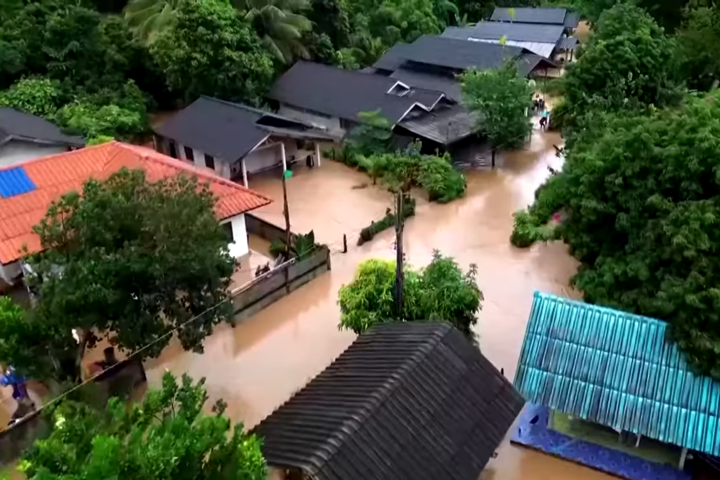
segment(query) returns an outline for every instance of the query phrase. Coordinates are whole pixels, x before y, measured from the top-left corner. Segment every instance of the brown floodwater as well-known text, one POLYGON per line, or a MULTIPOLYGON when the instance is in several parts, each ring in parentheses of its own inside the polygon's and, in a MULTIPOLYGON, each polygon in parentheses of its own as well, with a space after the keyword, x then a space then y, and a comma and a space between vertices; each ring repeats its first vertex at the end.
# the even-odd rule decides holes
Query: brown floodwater
MULTIPOLYGON (((351 280, 358 264, 369 257, 393 258, 393 232, 387 230, 362 247, 355 246, 360 230, 383 215, 392 197, 360 173, 340 164, 327 160, 313 170, 299 168, 287 183, 292 230, 303 234, 313 229, 318 240, 332 247, 332 270, 234 328, 222 327, 206 340, 204 355, 183 352, 175 343, 148 365, 150 382, 157 381, 164 370, 206 377, 210 399, 223 398, 229 403, 228 414, 251 428, 292 395, 340 354, 356 338, 352 333, 338 330, 337 289, 351 280), (341 254, 343 235, 347 235, 349 252, 341 254)), ((513 212, 533 202, 535 189, 549 176, 548 165, 559 169, 562 160, 556 157, 553 144, 562 144, 557 134, 536 132, 525 150, 506 153, 501 160, 502 169, 467 172, 468 192, 464 198, 446 205, 429 204, 418 191, 417 215, 406 222, 405 249, 409 263, 420 267, 429 262, 434 248, 454 257, 466 269, 471 263, 478 264, 478 282, 485 296, 477 327, 482 352, 512 381, 534 292, 538 290, 569 296, 577 296, 567 285, 577 265, 562 244, 537 245, 527 250, 514 249, 509 242, 513 212)), ((601 480, 609 476, 504 442, 482 475, 482 480, 601 480)), ((262 218, 283 226, 281 184, 276 173, 250 178, 250 187, 279 201, 256 212, 262 218)))

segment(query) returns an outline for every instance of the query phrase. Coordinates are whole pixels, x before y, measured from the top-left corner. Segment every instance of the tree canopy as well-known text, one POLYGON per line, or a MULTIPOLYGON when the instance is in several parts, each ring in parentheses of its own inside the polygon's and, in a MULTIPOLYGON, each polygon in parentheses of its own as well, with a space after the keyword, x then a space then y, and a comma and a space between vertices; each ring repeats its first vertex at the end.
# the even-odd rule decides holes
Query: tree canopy
POLYGON ((705 91, 717 85, 720 80, 720 55, 718 55, 718 47, 720 43, 720 6, 710 8, 700 8, 689 11, 688 16, 677 36, 677 62, 679 66, 681 77, 686 79, 689 87, 705 91))
POLYGON ((339 303, 341 310, 340 327, 361 333, 377 323, 400 321, 447 321, 473 339, 472 327, 477 323, 477 314, 480 309, 483 296, 476 282, 477 266, 471 265, 468 273, 464 273, 452 258, 443 256, 436 251, 430 264, 417 271, 409 267, 405 269, 402 318, 398 318, 394 307, 393 292, 395 277, 396 263, 392 261, 373 259, 361 263, 352 282, 342 286, 339 292, 339 303))
POLYGON ((0 343, 0 359, 37 378, 61 380, 78 380, 79 362, 86 347, 91 347, 100 336, 131 352, 151 344, 140 353, 144 357, 158 355, 170 340, 169 331, 178 327, 177 335, 184 348, 202 352, 203 338, 211 333, 215 324, 229 318, 230 308, 225 301, 234 263, 227 250, 227 239, 213 212, 215 199, 207 187, 187 178, 168 179, 153 183, 147 182, 143 172, 122 170, 103 182, 91 180, 84 184, 82 194, 70 193, 53 203, 46 216, 36 228, 45 252, 29 257, 28 262, 34 274, 29 280, 39 298, 24 322, 1 325, 3 338, 13 338, 14 348, 0 343), (34 353, 35 358, 14 355, 22 350, 34 353), (81 336, 79 347, 73 336, 73 329, 81 336))
POLYGON ((20 461, 19 468, 31 480, 58 480, 128 478, 140 480, 212 480, 216 479, 239 480, 266 480, 267 467, 261 451, 261 440, 254 435, 244 433, 242 424, 233 425, 224 414, 225 406, 222 401, 217 402, 209 415, 203 413, 203 407, 208 398, 202 378, 198 383, 183 375, 180 385, 172 374, 167 373, 163 376, 161 389, 149 391, 141 403, 129 407, 114 397, 105 411, 96 410, 85 404, 67 401, 54 408, 51 414, 52 426, 48 437, 37 441, 20 461))
POLYGON ((720 302, 720 294, 715 286, 720 280, 720 264, 715 260, 720 239, 717 224, 720 214, 720 189, 716 174, 720 167, 720 97, 716 92, 704 98, 688 98, 681 107, 642 114, 608 113, 597 117, 593 128, 582 133, 567 153, 565 167, 539 191, 538 199, 528 212, 537 228, 542 227, 555 212, 562 212, 563 221, 555 228, 555 235, 563 239, 582 264, 573 282, 588 301, 670 321, 672 335, 693 365, 705 373, 720 377, 720 302))

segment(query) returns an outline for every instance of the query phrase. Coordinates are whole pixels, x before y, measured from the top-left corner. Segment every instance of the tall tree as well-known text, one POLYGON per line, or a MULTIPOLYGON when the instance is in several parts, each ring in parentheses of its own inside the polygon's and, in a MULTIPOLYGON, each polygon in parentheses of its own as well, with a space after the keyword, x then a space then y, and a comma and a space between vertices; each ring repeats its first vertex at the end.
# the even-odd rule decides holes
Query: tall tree
POLYGON ((168 87, 186 103, 204 94, 228 100, 259 104, 270 85, 274 72, 272 59, 263 47, 257 35, 242 19, 240 14, 227 4, 211 0, 181 0, 176 12, 176 19, 171 26, 157 36, 150 46, 150 52, 165 76, 168 87))
POLYGON ((130 0, 124 10, 125 17, 128 23, 142 40, 146 41, 150 41, 159 33, 166 29, 174 19, 175 11, 182 0, 130 0))
POLYGON ((471 70, 463 74, 461 78, 464 104, 475 114, 478 120, 478 129, 487 136, 492 148, 492 164, 495 165, 495 154, 497 149, 504 148, 514 148, 524 144, 533 129, 529 119, 528 114, 532 106, 532 89, 526 80, 518 75, 516 66, 509 62, 500 68, 482 71, 471 70))
POLYGON ((0 359, 35 377, 76 381, 79 377, 79 363, 86 346, 91 347, 100 335, 131 352, 153 343, 141 352, 141 356, 157 356, 170 339, 166 334, 173 328, 180 327, 177 336, 186 349, 201 351, 203 338, 211 333, 215 324, 228 318, 227 289, 235 265, 227 250, 227 240, 213 213, 215 199, 206 187, 184 177, 152 183, 146 182, 144 172, 122 170, 103 182, 87 181, 81 194, 69 193, 51 206, 46 216, 36 228, 45 251, 27 259, 35 275, 28 280, 37 292, 38 301, 19 331, 2 331, 3 335, 11 335, 22 349, 47 353, 28 363, 13 357, 12 352, 0 349, 0 359), (73 329, 81 336, 80 346, 73 338, 73 329), (200 315, 195 321, 184 324, 196 315, 200 315))
POLYGON ((162 389, 149 391, 141 403, 129 407, 117 399, 112 399, 108 408, 101 411, 84 404, 66 401, 52 411, 52 430, 47 438, 36 441, 20 463, 20 467, 29 479, 56 480, 130 478, 141 480, 173 479, 178 480, 266 480, 267 467, 261 451, 261 440, 254 435, 245 433, 242 424, 231 425, 231 421, 224 415, 225 405, 220 401, 215 404, 210 415, 203 414, 204 406, 208 398, 203 379, 196 383, 184 375, 180 386, 173 375, 167 372, 162 379, 162 389))
POLYGON ((677 60, 681 74, 687 81, 690 87, 705 91, 716 85, 720 78, 720 6, 711 8, 700 8, 689 11, 688 16, 682 28, 677 34, 677 60))
POLYGON ((393 291, 396 263, 392 261, 373 259, 361 263, 352 282, 342 286, 339 292, 339 302, 341 310, 340 327, 360 334, 377 323, 405 321, 447 321, 470 337, 474 336, 471 328, 477 323, 477 314, 481 307, 482 293, 476 283, 476 267, 472 264, 468 272, 464 273, 453 259, 442 255, 436 251, 430 264, 419 270, 406 267, 404 273, 403 301, 401 316, 397 315, 393 301, 393 291))
POLYGON ((308 51, 301 41, 303 33, 311 30, 312 24, 301 12, 308 8, 308 0, 246 0, 246 9, 245 18, 255 30, 268 50, 280 61, 289 64, 294 60, 300 58, 308 58, 308 51))
POLYGON ((564 240, 582 264, 572 283, 583 292, 587 301, 657 318, 671 322, 670 333, 691 363, 701 371, 720 378, 720 292, 716 287, 720 282, 719 244, 720 188, 715 178, 720 166, 720 96, 717 92, 705 98, 690 98, 679 108, 661 110, 641 115, 622 112, 598 116, 593 128, 580 132, 578 141, 567 151, 564 168, 545 185, 529 212, 536 227, 545 225, 555 212, 562 212, 562 220, 554 233, 564 240))

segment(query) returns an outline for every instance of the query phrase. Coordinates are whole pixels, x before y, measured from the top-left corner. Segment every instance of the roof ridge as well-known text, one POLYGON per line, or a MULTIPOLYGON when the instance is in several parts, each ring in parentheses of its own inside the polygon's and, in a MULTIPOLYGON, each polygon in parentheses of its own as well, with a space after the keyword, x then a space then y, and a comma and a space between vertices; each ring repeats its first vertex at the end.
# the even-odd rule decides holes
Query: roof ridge
MULTIPOLYGON (((370 395, 369 404, 362 406, 356 414, 343 421, 337 430, 327 440, 326 444, 331 446, 332 455, 336 454, 347 442, 337 441, 347 436, 351 436, 361 428, 372 413, 388 400, 390 396, 398 387, 401 383, 403 378, 402 374, 411 371, 451 332, 453 327, 449 323, 439 322, 426 322, 430 323, 436 323, 438 328, 434 333, 444 330, 441 335, 427 335, 427 340, 410 355, 377 391, 370 395)), ((326 456, 318 468, 320 471, 330 458, 326 456)))
POLYGON ((100 144, 82 147, 75 150, 71 150, 48 155, 25 161, 18 164, 4 166, 0 166, 0 171, 31 165, 42 163, 48 161, 52 161, 60 157, 72 155, 79 150, 84 150, 82 151, 106 148, 110 143, 121 143, 114 140, 113 141, 100 144))
POLYGON ((240 110, 247 111, 252 113, 256 113, 262 115, 270 114, 270 112, 267 112, 261 109, 256 108, 243 104, 229 101, 205 95, 201 95, 200 98, 203 98, 207 100, 222 104, 236 108, 240 110))
POLYGON ((246 187, 240 184, 224 178, 212 173, 201 170, 193 165, 185 164, 180 160, 169 157, 163 158, 163 155, 146 147, 113 141, 113 143, 125 150, 129 150, 138 155, 144 160, 165 165, 175 169, 180 172, 191 172, 194 176, 203 177, 209 181, 225 185, 255 196, 265 200, 272 201, 270 198, 246 187))

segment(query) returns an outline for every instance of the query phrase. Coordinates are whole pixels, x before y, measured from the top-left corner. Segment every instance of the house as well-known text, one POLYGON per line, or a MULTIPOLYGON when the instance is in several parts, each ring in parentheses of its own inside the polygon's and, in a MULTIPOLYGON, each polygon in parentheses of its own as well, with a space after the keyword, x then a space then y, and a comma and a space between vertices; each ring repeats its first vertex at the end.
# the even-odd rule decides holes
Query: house
POLYGON ((471 27, 447 27, 441 37, 489 43, 501 44, 523 48, 546 59, 552 60, 561 52, 560 48, 566 46, 564 41, 565 35, 563 25, 555 25, 520 23, 492 22, 479 22, 471 27))
POLYGON ((320 166, 321 162, 319 143, 333 141, 331 135, 306 123, 243 105, 203 96, 154 129, 156 150, 175 158, 189 162, 201 169, 209 169, 221 177, 241 181, 247 188, 249 175, 279 166, 286 170, 288 164, 311 157, 309 163, 320 166))
POLYGON ((149 181, 156 181, 168 177, 180 175, 196 176, 200 182, 207 183, 218 200, 215 210, 218 219, 225 227, 229 239, 228 248, 233 257, 241 259, 249 252, 244 213, 268 204, 271 200, 240 185, 203 170, 198 169, 181 160, 176 160, 149 149, 113 141, 112 142, 28 161, 20 165, 0 168, 0 280, 11 285, 22 275, 22 249, 26 247, 30 254, 43 250, 39 238, 32 229, 45 215, 51 202, 71 191, 80 191, 84 182, 90 178, 104 179, 123 168, 144 170, 149 181))
POLYGON ((416 109, 427 112, 433 109, 444 97, 444 93, 420 88, 411 88, 399 81, 394 79, 362 72, 344 70, 334 67, 315 63, 300 61, 278 79, 270 90, 269 98, 278 103, 279 108, 278 113, 323 129, 337 138, 341 138, 358 123, 358 115, 362 112, 377 111, 395 125, 416 109))
POLYGON ((536 417, 535 425, 529 425, 523 420, 518 434, 513 437, 513 442, 524 445, 625 478, 689 479, 689 474, 682 471, 689 450, 720 457, 720 382, 694 373, 675 344, 667 340, 667 323, 658 320, 536 292, 513 385, 530 403, 524 416, 536 417), (572 447, 560 450, 552 446, 571 443, 572 447))
POLYGON ((5 107, 0 107, 0 168, 17 164, 33 159, 66 151, 86 145, 81 137, 65 135, 58 126, 40 117, 5 107))
POLYGON ((448 324, 428 322, 382 323, 361 335, 328 367, 252 430, 263 439, 262 450, 270 470, 271 480, 416 480, 421 479, 476 480, 523 406, 524 401, 504 377, 463 334, 448 324))
POLYGON ((496 22, 506 22, 520 24, 553 25, 562 26, 568 34, 578 27, 580 19, 580 14, 564 8, 534 8, 530 7, 516 8, 508 8, 496 7, 489 21, 496 22))

